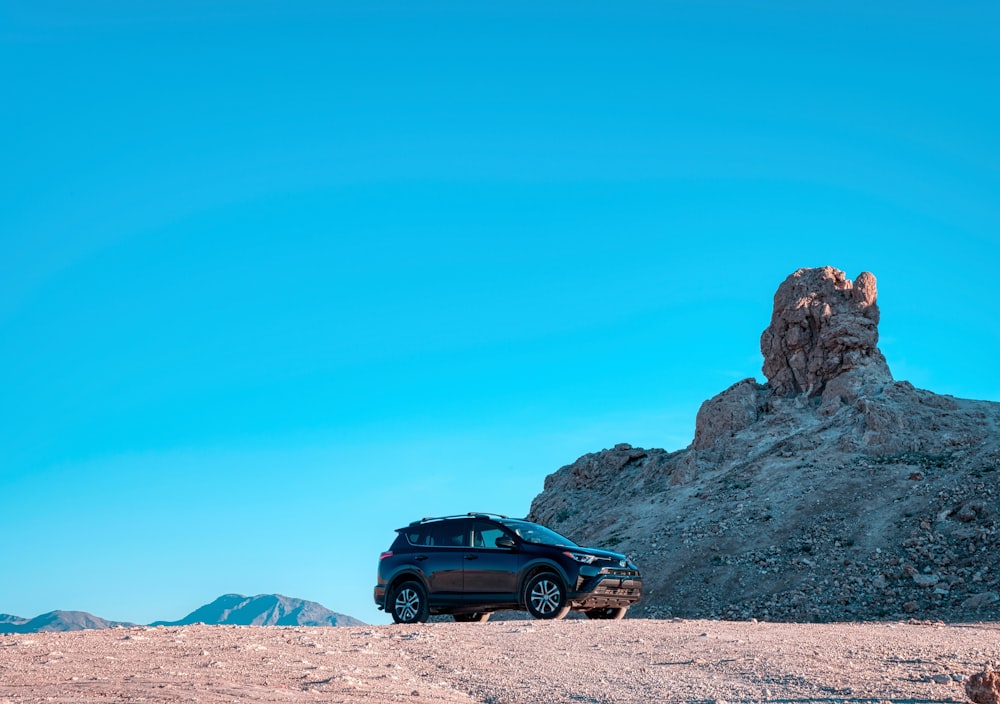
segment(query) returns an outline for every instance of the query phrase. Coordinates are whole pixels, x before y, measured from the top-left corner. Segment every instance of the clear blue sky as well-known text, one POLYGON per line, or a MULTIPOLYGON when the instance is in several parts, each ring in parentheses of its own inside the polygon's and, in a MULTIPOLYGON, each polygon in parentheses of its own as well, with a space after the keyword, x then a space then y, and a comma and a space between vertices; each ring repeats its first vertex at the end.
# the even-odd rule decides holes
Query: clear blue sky
POLYGON ((622 442, 677 450, 689 444, 699 403, 748 375, 762 379, 758 342, 778 283, 798 267, 829 265, 879 278, 882 346, 895 376, 942 393, 1000 401, 996 272, 1000 251, 1000 6, 995 2, 425 2, 0 1, 0 545, 0 611, 28 617, 60 607, 136 622, 177 618, 225 592, 279 593, 311 599, 373 623, 386 620, 370 603, 377 557, 401 524, 425 515, 487 510, 523 516, 549 473, 585 454, 622 442))

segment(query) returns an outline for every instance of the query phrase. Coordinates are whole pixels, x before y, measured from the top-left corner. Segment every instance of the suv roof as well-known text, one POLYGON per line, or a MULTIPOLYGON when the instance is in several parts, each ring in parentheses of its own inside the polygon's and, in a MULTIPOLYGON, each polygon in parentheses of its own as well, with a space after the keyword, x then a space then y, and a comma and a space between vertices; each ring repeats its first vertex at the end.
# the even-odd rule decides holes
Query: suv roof
POLYGON ((470 513, 457 515, 436 517, 427 517, 411 522, 410 526, 423 524, 427 522, 454 519, 460 519, 472 517, 475 518, 494 518, 509 519, 507 515, 485 512, 468 512, 470 513))

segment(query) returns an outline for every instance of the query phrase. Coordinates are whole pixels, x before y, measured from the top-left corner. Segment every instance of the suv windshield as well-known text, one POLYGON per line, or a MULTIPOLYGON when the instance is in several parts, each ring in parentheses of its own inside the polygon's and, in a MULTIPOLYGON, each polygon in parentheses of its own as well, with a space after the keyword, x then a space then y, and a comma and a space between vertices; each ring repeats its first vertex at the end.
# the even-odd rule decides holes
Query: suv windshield
POLYGON ((543 526, 529 522, 512 520, 503 520, 498 521, 513 531, 522 539, 530 543, 574 548, 578 546, 571 540, 543 526))

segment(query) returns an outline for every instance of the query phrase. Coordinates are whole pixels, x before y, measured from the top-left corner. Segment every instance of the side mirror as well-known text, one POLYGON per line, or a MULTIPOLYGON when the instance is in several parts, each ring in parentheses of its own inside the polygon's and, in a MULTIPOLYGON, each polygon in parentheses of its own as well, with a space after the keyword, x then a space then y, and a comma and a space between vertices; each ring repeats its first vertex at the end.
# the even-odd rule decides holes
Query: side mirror
POLYGON ((508 549, 512 549, 516 548, 516 544, 513 539, 508 536, 501 536, 495 540, 496 547, 508 549))

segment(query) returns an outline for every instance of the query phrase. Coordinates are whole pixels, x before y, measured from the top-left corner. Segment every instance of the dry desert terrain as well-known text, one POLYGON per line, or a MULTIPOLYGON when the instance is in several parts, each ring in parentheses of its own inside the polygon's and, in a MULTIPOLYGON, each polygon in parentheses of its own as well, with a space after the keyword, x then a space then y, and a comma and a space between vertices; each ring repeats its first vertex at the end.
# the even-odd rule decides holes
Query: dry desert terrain
POLYGON ((967 702, 963 682, 970 675, 1000 661, 1000 623, 951 625, 924 623, 809 624, 629 619, 617 622, 570 620, 560 622, 496 621, 480 624, 438 623, 410 626, 377 626, 345 628, 196 626, 116 629, 0 636, 0 702, 380 702, 489 704, 689 702, 967 702))

